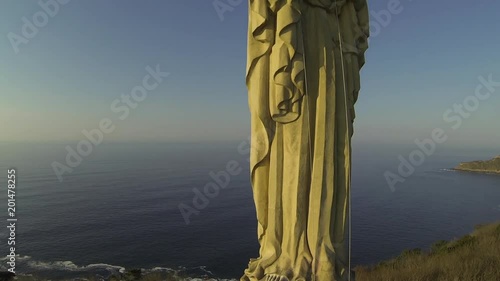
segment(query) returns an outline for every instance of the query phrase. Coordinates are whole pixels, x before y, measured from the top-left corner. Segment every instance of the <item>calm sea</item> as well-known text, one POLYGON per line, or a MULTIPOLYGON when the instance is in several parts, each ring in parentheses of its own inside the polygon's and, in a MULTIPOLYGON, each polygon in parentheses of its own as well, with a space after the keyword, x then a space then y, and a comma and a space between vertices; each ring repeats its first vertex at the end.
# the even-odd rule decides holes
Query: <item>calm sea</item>
MULTIPOLYGON (((17 168, 16 208, 17 224, 16 232, 17 272, 55 278, 66 278, 99 274, 104 276, 123 269, 142 268, 147 271, 162 270, 178 270, 195 277, 205 275, 223 278, 239 278, 250 258, 257 256, 256 221, 248 173, 248 154, 238 152, 238 143, 219 144, 103 144, 93 149, 71 173, 64 174, 62 183, 58 180, 51 166, 53 160, 64 164, 66 155, 65 144, 0 144, 0 207, 0 222, 7 225, 7 194, 6 190, 7 168, 17 168), (189 225, 179 210, 180 203, 192 207, 196 190, 203 191, 204 186, 215 182, 210 174, 225 171, 229 161, 235 171, 230 177, 227 187, 215 194, 189 218, 189 225)), ((439 239, 452 239, 471 232, 476 224, 500 221, 500 176, 453 172, 448 169, 463 161, 487 159, 499 154, 499 151, 463 151, 439 150, 425 160, 405 182, 397 184, 394 193, 389 187, 383 174, 387 170, 397 173, 399 153, 405 157, 416 147, 397 148, 393 146, 372 144, 368 145, 356 144, 354 148, 352 197, 353 265, 370 264, 398 255, 402 250, 410 248, 426 248, 439 239)), ((7 234, 5 225, 0 233, 0 251, 2 256, 8 255, 7 234)), ((0 269, 5 270, 7 266, 5 257, 0 264, 0 269)))

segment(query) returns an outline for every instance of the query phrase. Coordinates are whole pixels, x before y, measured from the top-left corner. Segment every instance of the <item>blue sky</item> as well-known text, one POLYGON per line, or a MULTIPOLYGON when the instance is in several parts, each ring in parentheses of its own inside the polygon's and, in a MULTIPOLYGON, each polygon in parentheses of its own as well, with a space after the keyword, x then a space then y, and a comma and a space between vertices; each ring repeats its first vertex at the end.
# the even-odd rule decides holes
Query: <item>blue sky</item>
MULTIPOLYGON (((37 1, 0 1, 0 142, 74 142, 83 138, 81 131, 97 128, 100 120, 107 117, 113 120, 117 128, 104 139, 111 142, 154 142, 243 141, 249 136, 249 115, 244 80, 246 59, 247 1, 232 1, 236 5, 224 13, 222 21, 211 0, 85 1, 73 0, 66 4, 58 4, 60 10, 26 42, 17 46, 19 51, 15 53, 9 34, 22 36, 23 16, 33 23, 33 16, 43 9, 37 1), (113 101, 142 83, 148 64, 171 74, 136 107, 124 121, 109 109, 113 101)), ((380 27, 376 35, 371 38, 365 66, 362 71, 362 89, 356 109, 355 141, 362 143, 412 143, 414 139, 428 138, 434 128, 443 128, 451 138, 447 144, 459 147, 481 146, 496 147, 500 138, 499 112, 500 104, 500 87, 477 106, 456 130, 451 129, 455 122, 447 122, 442 118, 445 112, 474 94, 479 82, 478 77, 492 75, 494 81, 500 82, 500 16, 500 2, 495 0, 448 0, 434 1, 400 0, 397 11, 385 23, 377 16, 385 13, 395 0, 369 1, 373 24, 380 27)))

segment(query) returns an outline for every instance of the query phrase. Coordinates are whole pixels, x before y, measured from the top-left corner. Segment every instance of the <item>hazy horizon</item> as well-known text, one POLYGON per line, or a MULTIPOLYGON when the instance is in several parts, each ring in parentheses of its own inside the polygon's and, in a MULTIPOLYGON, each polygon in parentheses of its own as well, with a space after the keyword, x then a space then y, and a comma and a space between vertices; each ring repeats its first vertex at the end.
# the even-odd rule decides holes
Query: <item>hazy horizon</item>
MULTIPOLYGON (((351 44, 366 22, 363 1, 347 0, 345 5, 329 0, 317 5, 311 1, 294 0, 278 1, 269 8, 276 11, 273 36, 288 36, 301 58, 292 57, 289 68, 312 70, 313 83, 307 88, 324 94, 306 95, 298 123, 277 128, 271 142, 260 139, 261 125, 252 126, 246 82, 247 50, 260 52, 260 47, 247 43, 249 18, 254 25, 262 19, 262 11, 248 12, 249 0, 151 0, 147 1, 99 0, 0 1, 0 169, 6 190, 0 196, 5 208, 0 217, 5 222, 0 238, 4 242, 0 276, 9 279, 9 271, 24 279, 49 280, 109 280, 146 278, 200 280, 234 280, 244 272, 251 279, 321 279, 327 275, 347 276, 352 268, 360 280, 365 267, 383 271, 379 278, 387 280, 386 269, 418 278, 457 276, 456 269, 489 279, 495 271, 481 270, 492 264, 490 239, 470 233, 479 225, 500 221, 498 158, 500 154, 500 38, 495 31, 500 30, 500 0, 445 0, 441 1, 367 0, 371 32, 360 75, 361 90, 355 106, 354 134, 351 142, 348 124, 352 110, 338 110, 353 99, 322 97, 357 92, 358 61, 349 59, 365 47, 363 38, 351 44), (251 156, 250 133, 260 148, 251 156), (317 26, 319 34, 300 34, 317 26), (324 3, 331 3, 342 10, 334 11, 324 3), (314 42, 293 42, 303 37, 314 42), (345 82, 343 91, 336 91, 341 82, 345 82), (340 50, 335 45, 341 35, 340 50)), ((272 69, 284 54, 274 39, 270 63, 272 69)), ((265 100, 252 98, 252 105, 266 105, 265 100)))
MULTIPOLYGON (((3 61, 0 67, 0 131, 0 142, 58 142, 73 144, 85 138, 81 131, 96 129, 103 118, 109 118, 115 127, 114 131, 104 135, 104 142, 221 142, 246 140, 251 133, 245 80, 247 21, 247 3, 243 1, 220 16, 210 1, 190 1, 117 2, 73 1, 59 7, 58 11, 26 44, 12 45, 9 34, 22 35, 23 17, 32 22, 34 13, 44 10, 35 2, 0 2, 0 34, 4 34, 0 47, 3 61), (116 108, 124 105, 120 95, 129 93, 148 73, 147 66, 169 73, 158 86, 126 116, 116 108), (115 110, 110 109, 116 99, 115 110)), ((433 3, 433 10, 423 1, 400 1, 398 12, 385 19, 389 1, 369 1, 373 25, 369 49, 366 55, 366 64, 361 72, 362 88, 356 108, 354 142, 411 145, 415 139, 429 138, 435 128, 442 128, 449 137, 446 146, 469 148, 498 146, 500 123, 496 122, 500 105, 500 86, 465 118, 454 112, 447 112, 474 94, 480 82, 478 77, 500 81, 500 39, 490 35, 499 24, 496 13, 500 8, 500 2, 486 1, 479 3, 462 0, 433 3)))

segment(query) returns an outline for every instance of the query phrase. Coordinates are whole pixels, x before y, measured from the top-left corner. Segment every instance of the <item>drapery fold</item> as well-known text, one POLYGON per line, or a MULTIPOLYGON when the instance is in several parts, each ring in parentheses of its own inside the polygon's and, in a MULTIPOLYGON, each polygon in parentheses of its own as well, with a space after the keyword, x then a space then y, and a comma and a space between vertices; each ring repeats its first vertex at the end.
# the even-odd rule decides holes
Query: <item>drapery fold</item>
POLYGON ((242 280, 304 280, 331 281, 346 279, 347 250, 345 246, 345 235, 350 179, 350 141, 354 116, 354 105, 357 100, 360 87, 359 72, 364 63, 364 54, 368 46, 369 26, 368 11, 365 0, 249 0, 249 18, 247 72, 246 81, 249 93, 249 106, 251 114, 251 148, 250 159, 251 179, 258 221, 258 237, 260 245, 260 257, 251 260, 242 280), (340 52, 339 28, 342 39, 342 56, 340 52))

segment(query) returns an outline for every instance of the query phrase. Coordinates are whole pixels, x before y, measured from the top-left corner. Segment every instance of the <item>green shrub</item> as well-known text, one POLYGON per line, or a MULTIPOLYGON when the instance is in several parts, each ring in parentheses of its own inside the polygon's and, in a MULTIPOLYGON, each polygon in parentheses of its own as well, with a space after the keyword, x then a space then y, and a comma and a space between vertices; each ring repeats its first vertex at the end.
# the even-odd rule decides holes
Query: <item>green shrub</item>
POLYGON ((452 243, 451 247, 449 247, 449 251, 452 251, 460 248, 469 247, 473 246, 477 241, 477 238, 473 236, 469 235, 466 235, 464 236, 458 240, 453 242, 452 243))
POLYGON ((500 238, 500 223, 495 229, 494 234, 498 237, 496 238, 500 238))
POLYGON ((400 256, 400 258, 405 258, 413 256, 417 256, 422 254, 422 250, 419 248, 413 248, 415 249, 404 250, 400 256))
POLYGON ((123 279, 128 280, 140 280, 142 276, 142 273, 141 269, 131 269, 124 274, 123 279))
POLYGON ((447 252, 448 246, 448 241, 444 240, 442 240, 435 242, 431 247, 431 254, 436 254, 443 253, 447 252))

